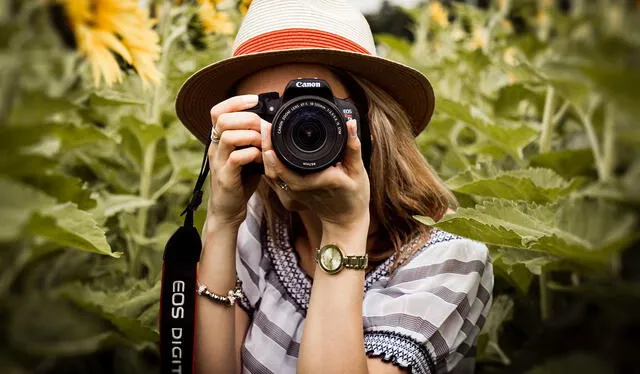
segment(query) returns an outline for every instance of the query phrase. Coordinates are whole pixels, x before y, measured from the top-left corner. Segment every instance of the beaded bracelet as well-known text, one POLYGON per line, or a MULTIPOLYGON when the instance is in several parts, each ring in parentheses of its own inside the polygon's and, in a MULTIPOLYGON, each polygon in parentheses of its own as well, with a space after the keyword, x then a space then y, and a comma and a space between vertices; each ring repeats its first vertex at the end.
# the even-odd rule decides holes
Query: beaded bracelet
POLYGON ((228 291, 227 296, 221 296, 216 294, 209 290, 206 286, 199 283, 198 284, 197 294, 201 296, 205 296, 212 301, 221 304, 229 306, 233 306, 238 298, 239 300, 243 295, 240 282, 238 279, 234 289, 228 291))

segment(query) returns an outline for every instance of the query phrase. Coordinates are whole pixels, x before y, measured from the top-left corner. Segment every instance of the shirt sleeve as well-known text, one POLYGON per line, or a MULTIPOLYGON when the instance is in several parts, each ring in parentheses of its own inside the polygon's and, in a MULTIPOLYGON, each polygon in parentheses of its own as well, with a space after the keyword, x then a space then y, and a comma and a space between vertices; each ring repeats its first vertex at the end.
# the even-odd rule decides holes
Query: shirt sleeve
POLYGON ((475 345, 477 337, 485 321, 492 302, 493 272, 487 248, 484 244, 434 229, 430 240, 410 260, 387 278, 366 292, 363 304, 363 316, 365 349, 368 357, 379 357, 400 367, 407 368, 410 373, 444 373, 452 371, 475 345))
POLYGON ((239 306, 241 307, 251 315, 260 301, 265 285, 265 273, 261 264, 262 257, 261 234, 261 228, 263 213, 263 205, 256 193, 250 199, 247 206, 247 216, 244 222, 239 227, 237 242, 236 259, 236 275, 241 284, 243 295, 239 300, 239 306))

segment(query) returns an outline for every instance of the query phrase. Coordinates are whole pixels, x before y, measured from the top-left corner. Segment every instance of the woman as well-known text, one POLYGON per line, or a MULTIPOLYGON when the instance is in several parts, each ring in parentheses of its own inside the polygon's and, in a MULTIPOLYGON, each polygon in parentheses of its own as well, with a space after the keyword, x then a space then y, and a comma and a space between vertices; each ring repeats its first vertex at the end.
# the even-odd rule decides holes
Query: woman
POLYGON ((377 57, 369 28, 361 14, 341 0, 254 0, 234 43, 234 56, 200 70, 183 85, 177 99, 177 115, 200 140, 212 133, 208 156, 211 169, 211 188, 198 280, 203 291, 197 305, 196 360, 200 373, 429 373, 473 371, 473 347, 490 307, 493 276, 486 245, 423 226, 411 217, 418 214, 440 219, 454 199, 419 153, 413 139, 427 124, 433 110, 433 93, 426 77, 411 68, 377 57), (337 97, 353 101, 364 118, 363 124, 347 121, 348 139, 343 161, 320 172, 302 175, 286 168, 273 151, 270 123, 245 110, 256 106, 259 92, 283 91, 288 82, 299 77, 324 79, 337 97), (333 274, 315 260, 318 248, 325 255, 332 249, 365 261, 333 274), (361 152, 363 142, 357 135, 358 125, 366 125, 371 133, 371 152, 361 152), (234 307, 233 296, 225 298, 233 307, 219 303, 239 279, 243 293, 234 307), (241 172, 249 163, 263 163, 265 175, 248 175, 241 172))

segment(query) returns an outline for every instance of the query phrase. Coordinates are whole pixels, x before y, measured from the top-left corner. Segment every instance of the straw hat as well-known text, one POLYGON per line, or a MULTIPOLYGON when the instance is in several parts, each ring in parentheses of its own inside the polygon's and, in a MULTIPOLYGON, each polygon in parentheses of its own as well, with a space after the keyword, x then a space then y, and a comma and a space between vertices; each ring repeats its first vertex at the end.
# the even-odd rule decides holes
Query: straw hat
POLYGON ((352 72, 373 82, 395 98, 408 114, 412 122, 414 135, 418 134, 427 126, 434 109, 434 94, 428 79, 420 72, 410 67, 378 56, 370 28, 362 14, 345 0, 254 0, 251 5, 241 25, 232 48, 232 57, 211 64, 199 70, 184 82, 177 95, 176 106, 177 116, 190 131, 204 143, 209 139, 211 128, 210 109, 216 104, 228 98, 230 90, 237 81, 250 74, 271 66, 289 63, 316 63, 352 72))

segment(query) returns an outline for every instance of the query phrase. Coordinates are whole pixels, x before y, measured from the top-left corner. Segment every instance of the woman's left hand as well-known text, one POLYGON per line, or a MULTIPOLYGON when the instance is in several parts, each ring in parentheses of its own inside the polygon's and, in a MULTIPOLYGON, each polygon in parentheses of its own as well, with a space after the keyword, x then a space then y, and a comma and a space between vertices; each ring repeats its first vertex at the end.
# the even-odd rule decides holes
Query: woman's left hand
POLYGON ((266 176, 274 181, 276 186, 286 183, 286 193, 290 193, 292 198, 303 204, 318 215, 324 226, 332 226, 345 228, 357 226, 368 229, 369 221, 369 212, 370 190, 369 179, 363 163, 361 151, 361 142, 357 135, 357 125, 355 120, 347 121, 348 139, 344 157, 342 161, 320 172, 304 175, 295 172, 284 166, 277 156, 272 147, 271 136, 271 124, 263 122, 262 135, 262 152, 266 176))

